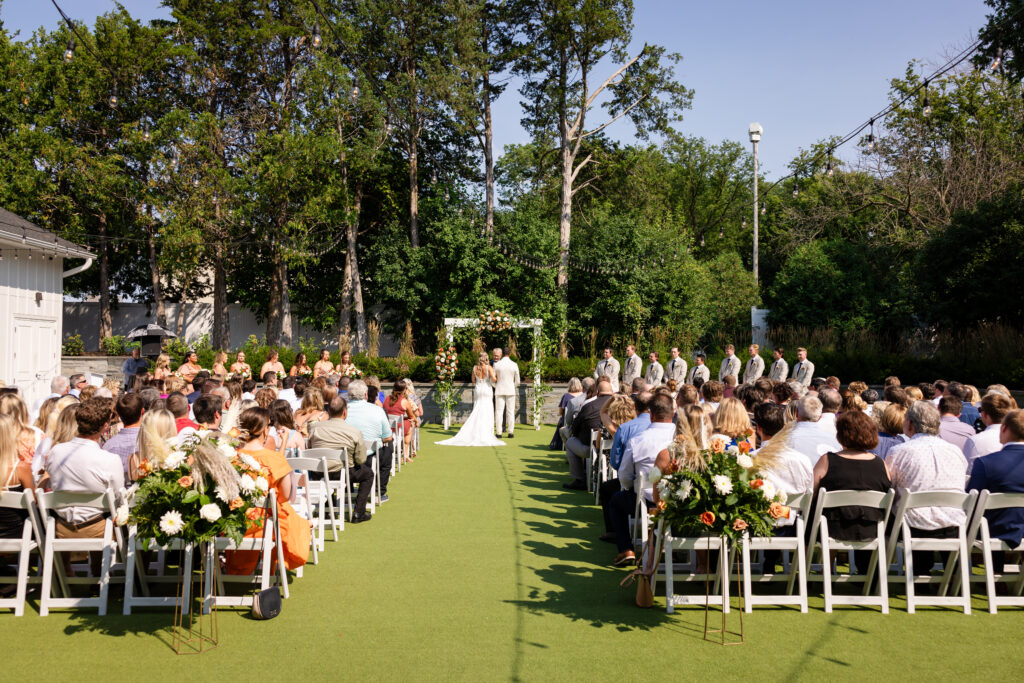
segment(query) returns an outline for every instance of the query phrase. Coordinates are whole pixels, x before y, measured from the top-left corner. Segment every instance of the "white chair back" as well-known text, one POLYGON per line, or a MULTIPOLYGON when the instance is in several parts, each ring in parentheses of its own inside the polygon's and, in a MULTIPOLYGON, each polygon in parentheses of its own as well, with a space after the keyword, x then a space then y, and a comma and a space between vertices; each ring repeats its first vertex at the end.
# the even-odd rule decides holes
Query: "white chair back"
POLYGON ((39 549, 42 537, 37 532, 36 514, 33 492, 29 490, 24 492, 0 492, 0 508, 22 511, 25 517, 20 538, 0 538, 0 554, 18 554, 18 569, 15 577, 0 577, 0 583, 16 583, 15 595, 10 598, 0 599, 0 609, 13 609, 15 616, 23 616, 28 584, 39 580, 31 581, 29 577, 29 561, 31 553, 39 549))
POLYGON ((996 614, 999 606, 1024 606, 1024 563, 1018 565, 1018 574, 999 573, 995 571, 993 552, 1024 551, 1024 542, 1014 547, 999 538, 992 538, 986 512, 1016 508, 1024 508, 1024 493, 992 493, 986 489, 980 492, 974 514, 968 532, 968 545, 973 550, 980 550, 982 555, 989 613, 996 614), (1007 595, 997 595, 996 583, 1010 584, 1007 595))

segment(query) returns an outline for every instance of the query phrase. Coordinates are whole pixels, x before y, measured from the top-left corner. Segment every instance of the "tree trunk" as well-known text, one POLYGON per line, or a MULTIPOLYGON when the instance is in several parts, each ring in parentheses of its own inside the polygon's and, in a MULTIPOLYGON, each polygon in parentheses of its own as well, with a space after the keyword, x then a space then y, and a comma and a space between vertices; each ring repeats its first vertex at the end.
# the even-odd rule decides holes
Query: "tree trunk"
POLYGON ((112 336, 111 306, 109 280, 109 251, 107 239, 107 218, 105 213, 101 213, 99 217, 100 221, 99 230, 100 241, 99 256, 99 298, 100 310, 99 333, 100 340, 112 336))
MULTIPOLYGON (((574 157, 569 132, 569 123, 564 101, 559 112, 559 124, 561 177, 559 235, 559 260, 556 284, 559 296, 560 311, 559 340, 559 354, 562 359, 568 359, 567 329, 568 325, 567 315, 568 307, 568 272, 571 229, 572 195, 572 178, 574 157)), ((566 59, 563 54, 560 77, 563 88, 566 76, 566 59)))
POLYGON ((290 305, 287 286, 287 266, 279 250, 274 246, 268 307, 267 328, 267 343, 274 346, 291 345, 291 318, 290 305))
POLYGON ((349 224, 348 241, 348 250, 351 261, 351 287, 356 320, 356 351, 365 351, 368 345, 368 336, 367 323, 361 287, 361 278, 358 264, 357 241, 359 218, 363 193, 363 186, 361 182, 355 188, 352 216, 349 224))
POLYGON ((166 329, 167 323, 166 307, 162 287, 161 276, 157 254, 155 234, 155 226, 152 221, 152 205, 147 208, 150 219, 150 224, 148 234, 148 257, 151 270, 151 283, 156 313, 156 324, 166 329))
MULTIPOLYGON (((214 313, 212 342, 214 349, 228 350, 230 346, 230 335, 226 280, 226 271, 224 263, 224 248, 222 243, 218 242, 214 247, 213 253, 214 257, 214 274, 213 305, 214 313)), ((219 204, 217 210, 219 215, 219 204)))
POLYGON ((178 305, 176 320, 176 328, 175 332, 179 339, 184 339, 184 327, 186 307, 187 293, 191 283, 191 278, 187 277, 183 283, 182 293, 178 305))
MULTIPOLYGON (((351 318, 352 314, 352 240, 348 237, 348 244, 346 248, 341 297, 341 306, 338 343, 340 352, 351 350, 352 344, 351 318)), ((351 230, 350 221, 346 221, 346 236, 351 230)))
POLYGON ((417 136, 414 130, 410 131, 409 152, 410 209, 410 241, 413 248, 419 248, 418 215, 418 171, 417 136))
POLYGON ((484 116, 484 126, 485 188, 486 203, 485 216, 485 232, 489 242, 492 240, 494 228, 494 171, 493 148, 493 136, 490 93, 489 88, 489 72, 485 70, 483 77, 484 116))

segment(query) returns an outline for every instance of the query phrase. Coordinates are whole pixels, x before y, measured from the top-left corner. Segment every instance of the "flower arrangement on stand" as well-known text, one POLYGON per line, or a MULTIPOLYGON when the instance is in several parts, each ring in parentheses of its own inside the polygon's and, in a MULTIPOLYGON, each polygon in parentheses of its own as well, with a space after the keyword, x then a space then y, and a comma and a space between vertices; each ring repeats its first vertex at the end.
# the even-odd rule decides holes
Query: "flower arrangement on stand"
POLYGON ((513 326, 513 319, 502 311, 494 310, 489 310, 479 314, 477 322, 477 327, 479 331, 496 332, 511 330, 513 326))
MULTIPOLYGON (((180 444, 171 438, 153 460, 140 462, 141 476, 127 503, 116 509, 115 524, 135 524, 144 548, 148 549, 152 539, 160 546, 167 546, 175 541, 194 548, 194 554, 201 558, 199 568, 182 576, 182 583, 190 583, 190 600, 206 601, 204 593, 207 572, 216 573, 219 560, 209 542, 219 536, 225 536, 240 544, 248 526, 262 526, 261 501, 269 490, 268 471, 249 455, 237 452, 238 442, 222 433, 204 430, 196 432, 180 444)), ((202 648, 205 643, 216 645, 216 624, 204 625, 203 606, 194 604, 185 610, 180 590, 175 615, 175 648, 180 654, 184 648, 202 648)))
POLYGON ((353 364, 343 370, 342 375, 348 377, 352 379, 358 379, 363 376, 363 372, 353 364))
POLYGON ((440 346, 435 357, 435 367, 437 374, 435 385, 435 399, 441 410, 445 429, 449 428, 451 414, 458 402, 454 385, 455 376, 458 369, 458 357, 454 345, 449 344, 448 347, 440 346))
MULTIPOLYGON (((777 519, 790 517, 791 510, 786 505, 786 494, 777 488, 761 471, 770 469, 774 459, 750 454, 750 443, 746 438, 737 442, 716 434, 706 450, 687 449, 675 442, 670 449, 672 457, 668 472, 661 473, 656 467, 650 471, 650 480, 658 491, 659 503, 652 516, 660 523, 670 525, 675 537, 724 537, 735 543, 740 542, 744 534, 770 537, 777 519)), ((725 614, 723 610, 723 645, 725 636, 725 614)), ((741 614, 739 636, 743 638, 741 614)), ((705 639, 709 632, 705 617, 705 639)))

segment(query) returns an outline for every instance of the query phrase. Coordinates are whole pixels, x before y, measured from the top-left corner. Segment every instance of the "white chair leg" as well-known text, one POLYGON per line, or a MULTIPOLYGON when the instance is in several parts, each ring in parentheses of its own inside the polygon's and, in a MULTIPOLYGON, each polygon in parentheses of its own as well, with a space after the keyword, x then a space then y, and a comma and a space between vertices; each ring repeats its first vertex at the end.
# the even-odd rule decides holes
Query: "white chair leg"
POLYGON ((44 549, 43 572, 39 613, 41 617, 48 616, 50 603, 52 592, 52 586, 54 555, 52 540, 55 536, 55 526, 52 519, 47 522, 46 540, 44 549))
POLYGON ((752 590, 749 539, 748 535, 745 534, 741 542, 744 599, 744 610, 747 614, 752 612, 752 590))
POLYGON ((879 522, 878 548, 877 552, 878 556, 877 566, 878 578, 880 585, 881 611, 884 615, 889 613, 889 597, 887 576, 888 566, 888 561, 886 555, 884 531, 883 525, 879 522))
POLYGON ((112 537, 112 529, 113 525, 111 519, 105 520, 105 544, 102 554, 100 577, 99 608, 99 616, 106 616, 112 560, 112 556, 114 551, 114 543, 112 537))
MULTIPOLYGON (((30 553, 28 539, 23 538, 22 548, 19 554, 18 570, 16 592, 16 601, 14 609, 14 614, 17 618, 23 616, 27 590, 29 557, 30 553)), ((28 534, 31 531, 26 530, 28 534)))
POLYGON ((129 531, 125 563, 125 577, 123 607, 122 613, 127 616, 131 614, 132 606, 132 599, 134 595, 135 563, 137 556, 135 548, 135 536, 133 532, 129 531))
POLYGON ((666 612, 670 614, 674 613, 674 579, 673 570, 672 547, 671 548, 672 541, 671 536, 666 534, 664 541, 665 576, 666 596, 666 612))
POLYGON ((915 611, 915 571, 913 562, 912 541, 907 536, 904 541, 905 584, 906 588, 907 613, 912 615, 915 611))
POLYGON ((983 520, 981 529, 982 533, 983 557, 988 604, 988 609, 991 614, 997 614, 996 594, 993 561, 991 546, 991 541, 987 526, 983 520))
POLYGON ((822 556, 822 563, 824 598, 824 608, 826 613, 831 613, 833 605, 832 594, 832 566, 827 524, 826 520, 822 519, 819 526, 821 535, 820 541, 822 556))

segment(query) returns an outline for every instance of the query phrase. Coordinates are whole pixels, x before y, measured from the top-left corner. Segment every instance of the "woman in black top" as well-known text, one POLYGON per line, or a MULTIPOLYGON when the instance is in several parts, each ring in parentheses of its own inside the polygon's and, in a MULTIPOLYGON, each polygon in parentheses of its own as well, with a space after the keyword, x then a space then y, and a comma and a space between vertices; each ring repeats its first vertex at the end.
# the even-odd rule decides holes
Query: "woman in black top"
MULTIPOLYGON (((830 452, 820 458, 814 468, 815 499, 819 488, 824 487, 829 491, 848 490, 886 492, 891 486, 891 477, 887 466, 882 459, 869 451, 878 445, 877 427, 874 421, 861 411, 849 411, 841 414, 836 419, 837 439, 844 448, 837 453, 830 452)), ((883 510, 858 506, 846 506, 826 509, 823 514, 828 521, 829 534, 831 538, 846 541, 861 541, 875 538, 877 534, 877 522, 883 520, 883 510)), ((868 551, 857 551, 856 556, 858 569, 861 573, 866 570, 870 555, 868 551)))

